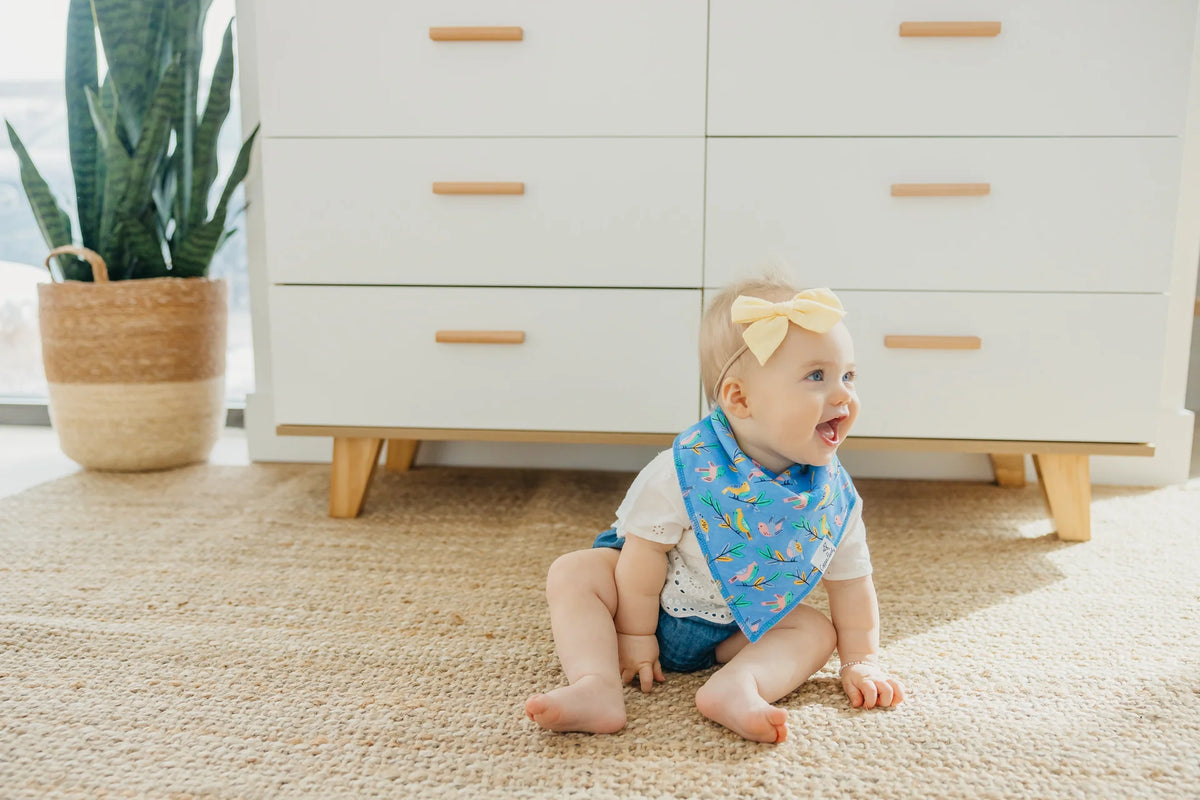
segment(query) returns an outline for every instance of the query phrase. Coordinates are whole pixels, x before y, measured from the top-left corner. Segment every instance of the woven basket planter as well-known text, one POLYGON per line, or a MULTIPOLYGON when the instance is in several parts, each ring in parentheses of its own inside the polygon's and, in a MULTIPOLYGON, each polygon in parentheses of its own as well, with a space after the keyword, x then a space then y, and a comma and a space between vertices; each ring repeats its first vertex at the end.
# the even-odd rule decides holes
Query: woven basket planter
POLYGON ((56 248, 47 259, 64 252, 79 254, 92 264, 95 283, 72 281, 39 285, 39 319, 51 419, 64 453, 83 467, 98 470, 137 471, 169 468, 207 460, 223 426, 225 413, 224 382, 227 320, 227 282, 202 278, 156 278, 109 282, 103 259, 85 248, 56 248))

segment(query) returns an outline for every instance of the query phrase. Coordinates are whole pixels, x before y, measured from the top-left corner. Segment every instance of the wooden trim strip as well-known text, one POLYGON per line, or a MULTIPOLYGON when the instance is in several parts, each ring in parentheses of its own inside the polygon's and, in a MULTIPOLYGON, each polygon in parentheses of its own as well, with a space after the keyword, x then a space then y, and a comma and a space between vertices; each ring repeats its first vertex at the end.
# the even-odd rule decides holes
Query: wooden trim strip
POLYGON ((1156 446, 1151 443, 1064 442, 1046 441, 995 440, 892 438, 888 437, 856 437, 851 435, 840 448, 845 449, 884 452, 946 452, 976 454, 1044 454, 1126 456, 1146 457, 1154 455, 1156 446))
POLYGON ((465 343, 474 344, 523 344, 525 340, 525 331, 481 330, 440 330, 435 332, 435 341, 439 343, 461 344, 465 343))
POLYGON ((431 40, 446 42, 485 41, 523 41, 523 28, 518 26, 442 26, 429 28, 429 36, 431 40))
MULTIPOLYGON (((553 443, 596 443, 668 446, 675 440, 676 433, 643 433, 621 432, 421 428, 297 425, 277 425, 276 434, 282 436, 364 437, 386 439, 410 439, 422 441, 487 441, 553 443)), ((985 454, 994 453, 1050 453, 1087 455, 1153 456, 1156 445, 1148 443, 1078 442, 860 437, 851 436, 841 447, 854 450, 950 452, 985 454)))
POLYGON ((990 183, 893 183, 891 187, 891 196, 896 197, 948 197, 985 196, 990 194, 990 183))
POLYGON ((438 182, 432 183, 432 190, 434 194, 445 195, 523 195, 525 191, 525 182, 438 182))
POLYGON ((420 441, 481 441, 504 442, 618 444, 668 446, 675 440, 676 433, 644 433, 589 431, 556 431, 477 429, 409 428, 343 426, 277 425, 276 435, 288 436, 365 437, 414 439, 420 441))
POLYGON ((1194 312, 1194 316, 1200 317, 1200 298, 1195 299, 1194 312))
POLYGON ((885 348, 894 349, 956 350, 981 350, 982 342, 981 337, 967 336, 907 336, 889 335, 884 337, 885 348))
POLYGON ((900 23, 899 34, 902 37, 997 37, 1001 31, 1001 22, 997 21, 911 21, 900 23))

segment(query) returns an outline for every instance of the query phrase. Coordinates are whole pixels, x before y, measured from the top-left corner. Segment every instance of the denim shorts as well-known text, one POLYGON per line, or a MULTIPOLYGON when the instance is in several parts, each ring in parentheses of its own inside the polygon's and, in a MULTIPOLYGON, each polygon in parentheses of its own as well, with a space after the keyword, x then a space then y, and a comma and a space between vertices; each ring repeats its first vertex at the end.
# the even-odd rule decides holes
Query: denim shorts
MULTIPOLYGON (((697 617, 675 617, 660 608, 656 636, 660 647, 659 661, 664 671, 679 672, 691 672, 708 668, 716 665, 716 649, 718 644, 738 632, 737 622, 717 623, 697 617)), ((611 528, 598 535, 592 546, 621 549, 625 541, 616 535, 615 528, 611 528)))

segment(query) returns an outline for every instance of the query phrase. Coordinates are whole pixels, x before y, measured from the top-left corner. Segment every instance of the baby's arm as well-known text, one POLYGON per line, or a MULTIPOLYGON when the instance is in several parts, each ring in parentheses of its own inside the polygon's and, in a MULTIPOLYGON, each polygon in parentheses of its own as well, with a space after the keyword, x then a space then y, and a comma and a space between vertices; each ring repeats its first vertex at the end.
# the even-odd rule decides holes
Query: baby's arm
POLYGON ((667 567, 666 553, 675 545, 653 542, 634 535, 627 535, 616 568, 618 603, 615 619, 622 683, 640 677, 642 691, 650 691, 654 680, 663 681, 664 677, 658 659, 658 644, 655 636, 659 612, 661 591, 666 579, 667 567))
POLYGON ((904 699, 904 691, 900 682, 889 676, 878 664, 879 631, 879 614, 876 594, 871 575, 841 581, 827 580, 823 582, 828 594, 832 619, 837 632, 837 644, 839 657, 843 665, 860 662, 842 669, 841 675, 844 689, 854 707, 872 708, 877 705, 884 707, 896 705, 904 699))

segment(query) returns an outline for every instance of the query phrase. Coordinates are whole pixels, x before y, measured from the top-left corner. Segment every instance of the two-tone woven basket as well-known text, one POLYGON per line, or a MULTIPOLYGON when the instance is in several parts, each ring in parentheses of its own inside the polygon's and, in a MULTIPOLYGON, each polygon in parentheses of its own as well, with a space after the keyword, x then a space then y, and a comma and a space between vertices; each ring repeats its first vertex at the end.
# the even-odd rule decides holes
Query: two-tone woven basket
POLYGON ((162 278, 109 281, 105 261, 93 251, 77 247, 54 248, 45 262, 62 253, 78 254, 92 265, 94 282, 66 281, 38 285, 39 321, 51 419, 64 454, 88 469, 131 471, 169 468, 206 460, 219 436, 225 416, 224 380, 227 320, 227 282, 219 278, 162 278))

